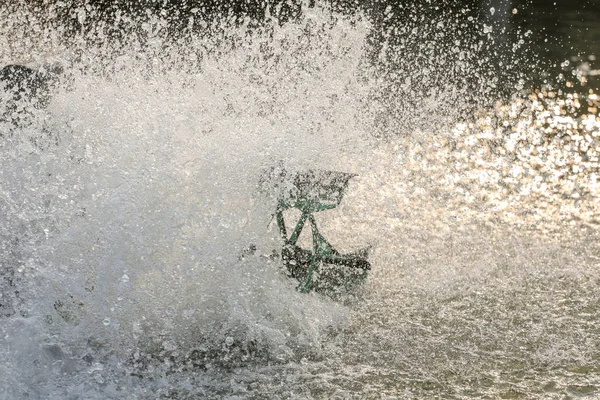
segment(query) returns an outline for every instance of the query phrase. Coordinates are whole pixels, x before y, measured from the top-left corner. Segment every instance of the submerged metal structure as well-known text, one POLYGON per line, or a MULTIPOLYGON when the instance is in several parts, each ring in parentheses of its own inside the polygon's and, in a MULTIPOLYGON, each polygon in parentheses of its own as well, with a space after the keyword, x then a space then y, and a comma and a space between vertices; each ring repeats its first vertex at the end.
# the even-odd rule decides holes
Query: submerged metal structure
POLYGON ((314 290, 320 292, 337 293, 346 291, 364 282, 371 267, 368 259, 370 246, 348 254, 342 254, 335 249, 319 231, 314 214, 323 211, 333 209, 339 205, 345 193, 350 179, 356 175, 342 172, 318 170, 290 172, 280 167, 273 168, 263 177, 262 182, 269 182, 270 191, 275 191, 277 197, 274 215, 282 241, 281 258, 287 274, 299 281, 298 290, 305 293, 314 290), (303 249, 298 243, 301 234, 308 224, 312 232, 312 245, 310 249, 303 249), (287 225, 284 211, 294 208, 300 212, 300 216, 294 225, 287 225))

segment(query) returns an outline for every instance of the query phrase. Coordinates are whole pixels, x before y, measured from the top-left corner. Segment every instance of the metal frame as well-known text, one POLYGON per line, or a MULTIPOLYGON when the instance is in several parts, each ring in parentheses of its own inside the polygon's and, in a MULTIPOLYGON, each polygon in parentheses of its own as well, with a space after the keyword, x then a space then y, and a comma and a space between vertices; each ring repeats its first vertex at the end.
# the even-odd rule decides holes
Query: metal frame
MULTIPOLYGON (((297 173, 287 180, 293 182, 279 196, 275 213, 276 222, 283 242, 282 251, 282 259, 290 275, 299 281, 298 290, 304 293, 314 290, 321 291, 339 291, 349 289, 363 282, 366 278, 371 265, 367 262, 369 247, 350 254, 340 254, 320 233, 313 213, 335 208, 340 203, 349 181, 355 175, 328 171, 310 171, 306 173, 297 173), (299 210, 301 214, 289 238, 284 216, 284 210, 295 208, 299 210), (299 247, 297 243, 308 219, 312 233, 312 250, 306 250, 299 247), (328 275, 321 268, 325 263, 333 266, 328 275), (323 274, 318 281, 314 279, 315 273, 323 274)), ((282 180, 287 177, 283 174, 282 180)))

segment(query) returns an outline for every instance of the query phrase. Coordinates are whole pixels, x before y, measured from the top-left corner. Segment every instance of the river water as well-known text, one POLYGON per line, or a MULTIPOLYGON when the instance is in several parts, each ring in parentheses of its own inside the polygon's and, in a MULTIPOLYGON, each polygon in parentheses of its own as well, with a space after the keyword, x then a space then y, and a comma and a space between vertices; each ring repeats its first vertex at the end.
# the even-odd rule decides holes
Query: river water
MULTIPOLYGON (((38 67, 59 66, 62 72, 47 109, 37 109, 23 99, 16 114, 28 118, 0 121, 0 294, 0 399, 213 399, 595 398, 600 392, 598 198, 599 119, 593 42, 582 38, 576 52, 557 55, 558 71, 536 49, 545 38, 533 17, 556 9, 534 5, 454 5, 446 10, 428 2, 414 5, 355 8, 304 5, 300 14, 283 22, 274 9, 261 21, 195 16, 179 36, 169 32, 169 13, 149 12, 143 23, 119 13, 113 25, 96 22, 93 7, 70 9, 81 30, 61 30, 62 22, 44 20, 33 7, 0 8, 0 59, 38 67), (277 261, 265 256, 282 245, 271 221, 276 199, 256 189, 262 171, 282 161, 291 168, 318 168, 356 173, 339 208, 318 214, 323 234, 344 253, 370 243, 372 274, 365 286, 334 298, 297 292, 277 261), (503 9, 520 28, 503 32, 507 19, 496 18, 503 9), (259 249, 255 255, 241 256, 251 243, 259 249)), ((65 5, 59 2, 45 11, 59 15, 65 5)))

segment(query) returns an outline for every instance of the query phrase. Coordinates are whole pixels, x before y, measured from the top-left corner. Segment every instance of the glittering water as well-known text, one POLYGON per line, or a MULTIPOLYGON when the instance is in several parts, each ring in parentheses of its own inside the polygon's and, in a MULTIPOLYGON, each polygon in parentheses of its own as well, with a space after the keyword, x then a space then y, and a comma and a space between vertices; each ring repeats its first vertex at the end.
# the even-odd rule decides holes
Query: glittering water
MULTIPOLYGON (((95 25, 93 7, 64 11, 57 2, 50 20, 27 8, 0 8, 3 62, 26 62, 35 67, 59 64, 62 77, 46 110, 22 101, 17 124, 4 118, 0 138, 0 398, 194 399, 199 398, 573 398, 595 396, 600 390, 597 314, 599 309, 597 215, 600 122, 596 93, 567 93, 548 86, 525 90, 526 37, 514 47, 502 45, 502 80, 492 51, 500 39, 478 9, 456 8, 450 13, 429 6, 360 11, 306 6, 295 16, 274 9, 264 17, 233 20, 198 11, 184 25, 159 11, 142 18, 105 13, 95 25), (274 201, 255 190, 260 172, 282 160, 293 167, 331 169, 357 173, 340 208, 319 215, 324 234, 344 252, 372 243, 372 276, 365 287, 336 299, 298 293, 279 270, 279 262, 263 256, 279 246, 271 219, 274 201), (25 23, 38 27, 28 36, 15 36, 25 23), (240 257, 251 243, 260 250, 254 257, 240 257), (59 17, 73 10, 67 23, 59 17)), ((7 100, 0 107, 6 117, 7 100)))

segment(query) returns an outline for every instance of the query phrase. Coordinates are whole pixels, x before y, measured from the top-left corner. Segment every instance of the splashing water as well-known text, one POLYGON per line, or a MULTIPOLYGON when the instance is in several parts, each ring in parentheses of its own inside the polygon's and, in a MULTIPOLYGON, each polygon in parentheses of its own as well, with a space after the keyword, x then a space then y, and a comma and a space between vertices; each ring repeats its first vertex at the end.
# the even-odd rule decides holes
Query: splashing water
MULTIPOLYGON (((371 18, 364 13, 303 5, 302 12, 285 20, 268 9, 264 18, 209 18, 200 13, 174 36, 168 18, 159 11, 137 19, 126 15, 94 25, 93 7, 73 9, 80 31, 57 17, 49 22, 27 8, 2 8, 1 59, 40 67, 59 63, 63 75, 46 110, 23 103, 27 123, 2 122, 0 138, 0 261, 3 273, 0 289, 0 398, 289 398, 469 396, 586 394, 600 387, 594 315, 598 310, 595 217, 598 120, 593 112, 563 115, 564 105, 575 107, 575 98, 554 101, 546 92, 496 105, 499 81, 487 64, 491 39, 485 23, 471 25, 473 10, 461 9, 449 16, 431 10, 386 8, 371 18), (282 160, 292 167, 329 169, 359 173, 341 207, 324 216, 323 229, 341 249, 374 243, 373 275, 368 286, 336 302, 320 296, 299 294, 280 271, 279 261, 264 256, 280 245, 270 221, 274 200, 256 193, 260 172, 282 160), (27 22, 37 27, 29 36, 13 36, 27 22), (255 256, 242 256, 252 243, 259 249, 255 256), (456 33, 481 30, 456 41, 456 33), (60 38, 72 34, 69 46, 60 38)), ((502 57, 514 88, 521 90, 523 76, 511 70, 524 60, 502 57)))
POLYGON ((336 22, 323 15, 313 15, 300 23, 250 33, 247 27, 228 26, 223 46, 213 43, 213 37, 192 36, 185 49, 199 59, 198 65, 178 68, 179 48, 166 48, 157 59, 140 59, 135 47, 121 47, 109 75, 101 63, 74 62, 67 87, 55 95, 44 116, 3 136, 3 237, 7 238, 3 263, 19 275, 18 289, 5 290, 12 298, 5 311, 9 318, 3 328, 5 355, 1 370, 7 379, 3 390, 11 396, 52 394, 60 398, 63 390, 80 390, 60 381, 91 382, 100 398, 112 390, 118 398, 124 389, 123 376, 155 377, 181 370, 232 367, 250 362, 286 362, 304 357, 319 357, 322 337, 343 324, 345 310, 330 301, 297 293, 272 260, 239 256, 252 243, 267 254, 278 245, 268 230, 272 201, 255 196, 261 170, 283 159, 288 165, 338 169, 345 149, 352 154, 366 135, 358 115, 363 89, 357 72, 362 49, 354 45, 364 41, 367 25, 357 30, 350 20, 336 22), (331 46, 325 50, 313 38, 322 37, 331 46), (47 144, 34 139, 43 134, 47 144))

